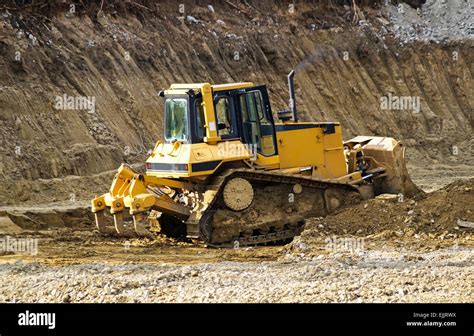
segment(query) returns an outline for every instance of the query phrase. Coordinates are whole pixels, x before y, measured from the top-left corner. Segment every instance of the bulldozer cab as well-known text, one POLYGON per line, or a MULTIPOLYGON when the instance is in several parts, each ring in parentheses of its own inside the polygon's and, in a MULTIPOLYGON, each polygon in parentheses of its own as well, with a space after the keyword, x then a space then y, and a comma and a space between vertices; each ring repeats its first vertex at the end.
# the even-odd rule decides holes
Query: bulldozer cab
POLYGON ((184 94, 177 94, 176 90, 170 90, 164 95, 165 99, 164 127, 165 141, 170 142, 178 141, 186 143, 200 143, 204 142, 213 143, 223 141, 239 140, 246 144, 253 150, 264 156, 272 156, 277 154, 277 149, 275 127, 266 86, 254 86, 250 83, 238 83, 233 85, 213 85, 208 93, 205 89, 195 90, 191 89, 185 90, 184 94))

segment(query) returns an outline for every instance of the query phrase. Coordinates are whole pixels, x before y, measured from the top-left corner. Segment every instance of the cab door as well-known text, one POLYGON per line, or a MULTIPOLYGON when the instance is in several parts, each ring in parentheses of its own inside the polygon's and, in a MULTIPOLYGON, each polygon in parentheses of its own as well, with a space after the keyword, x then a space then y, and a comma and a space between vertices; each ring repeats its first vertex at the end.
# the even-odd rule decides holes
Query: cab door
POLYGON ((214 99, 214 106, 216 117, 218 134, 222 140, 227 140, 238 139, 238 131, 236 114, 235 107, 233 103, 233 98, 228 91, 223 91, 215 94, 214 99))
POLYGON ((238 95, 236 96, 242 121, 242 130, 244 142, 254 146, 259 154, 266 156, 272 156, 277 154, 275 128, 267 93, 265 85, 249 88, 239 91, 238 95))

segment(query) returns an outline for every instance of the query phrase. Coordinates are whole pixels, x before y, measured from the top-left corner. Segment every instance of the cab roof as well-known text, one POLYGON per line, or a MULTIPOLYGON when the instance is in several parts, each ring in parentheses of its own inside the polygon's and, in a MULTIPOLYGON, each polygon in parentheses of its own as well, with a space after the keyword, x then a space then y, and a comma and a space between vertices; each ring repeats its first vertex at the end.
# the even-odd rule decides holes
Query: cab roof
POLYGON ((254 83, 250 82, 239 82, 239 83, 219 84, 215 85, 211 85, 213 91, 219 91, 230 90, 235 89, 246 88, 254 86, 254 83))
POLYGON ((200 83, 178 84, 173 84, 170 86, 170 90, 177 90, 196 89, 200 89, 204 87, 206 85, 210 85, 213 91, 223 91, 237 89, 246 88, 254 86, 254 83, 250 82, 237 82, 239 83, 217 84, 200 83))

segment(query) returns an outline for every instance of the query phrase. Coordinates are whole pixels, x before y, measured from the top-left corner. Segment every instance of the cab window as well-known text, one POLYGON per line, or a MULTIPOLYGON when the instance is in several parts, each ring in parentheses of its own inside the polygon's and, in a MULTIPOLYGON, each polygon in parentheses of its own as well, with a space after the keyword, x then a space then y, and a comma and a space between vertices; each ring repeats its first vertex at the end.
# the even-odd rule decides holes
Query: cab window
POLYGON ((176 140, 185 141, 188 139, 188 100, 184 98, 167 98, 165 104, 165 139, 168 141, 176 140))
POLYGON ((276 154, 274 131, 273 123, 267 118, 261 92, 257 90, 253 91, 250 91, 244 94, 239 97, 242 114, 243 122, 244 137, 247 143, 251 144, 256 146, 258 152, 265 156, 270 156, 276 154))
POLYGON ((202 103, 202 99, 198 99, 195 101, 196 119, 197 119, 196 126, 196 134, 198 139, 201 140, 206 136, 205 122, 204 109, 202 103))
POLYGON ((217 119, 218 133, 220 136, 224 135, 228 135, 233 133, 229 98, 227 97, 218 97, 215 103, 215 107, 217 119))

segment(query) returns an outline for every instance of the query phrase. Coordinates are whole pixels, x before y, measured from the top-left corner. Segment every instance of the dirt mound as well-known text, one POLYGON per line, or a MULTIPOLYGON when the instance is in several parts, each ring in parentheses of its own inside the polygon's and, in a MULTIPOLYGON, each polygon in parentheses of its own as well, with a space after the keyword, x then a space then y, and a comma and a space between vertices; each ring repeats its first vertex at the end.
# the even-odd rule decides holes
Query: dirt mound
POLYGON ((463 223, 474 224, 474 178, 466 181, 457 181, 437 191, 412 199, 396 199, 391 201, 380 199, 372 199, 353 207, 345 209, 334 215, 323 218, 316 218, 308 220, 304 231, 292 244, 297 250, 302 243, 308 246, 322 243, 327 237, 336 236, 353 236, 385 239, 388 241, 393 238, 418 238, 422 237, 437 238, 444 237, 448 238, 460 235, 472 236, 473 229, 465 228, 463 223))

